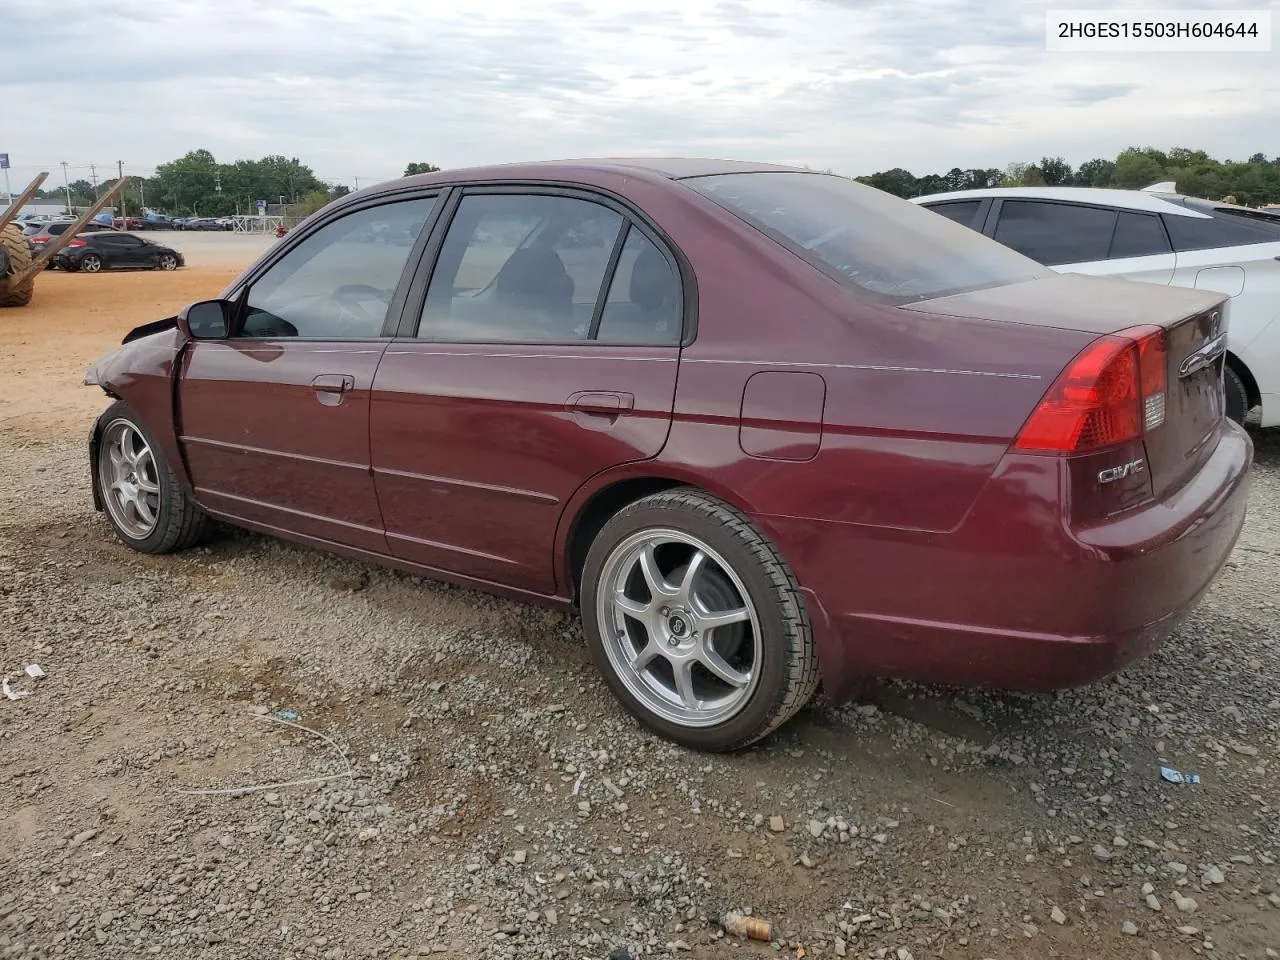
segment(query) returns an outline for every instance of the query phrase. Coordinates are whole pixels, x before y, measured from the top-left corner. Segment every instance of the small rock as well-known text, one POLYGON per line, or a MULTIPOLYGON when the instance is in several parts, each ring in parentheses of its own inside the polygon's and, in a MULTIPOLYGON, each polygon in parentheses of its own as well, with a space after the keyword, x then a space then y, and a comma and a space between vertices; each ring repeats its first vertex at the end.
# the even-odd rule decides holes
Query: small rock
POLYGON ((1217 885, 1225 882, 1225 877, 1222 871, 1216 866, 1212 866, 1202 877, 1202 885, 1217 885))
POLYGON ((1141 892, 1143 896, 1151 896, 1154 892, 1154 886, 1149 882, 1142 884, 1141 892))
POLYGON ((513 852, 510 858, 511 862, 516 865, 521 865, 525 863, 527 859, 527 850, 521 849, 513 852))
POLYGON ((1132 921, 1126 920, 1121 924, 1121 934, 1128 936, 1135 936, 1139 933, 1138 928, 1132 921))
POLYGON ((1175 931, 1185 936, 1194 936, 1198 934, 1199 930, 1197 927, 1188 925, 1177 926, 1175 931))
POLYGON ((1157 897, 1153 894, 1148 894, 1145 898, 1146 905, 1153 911, 1161 911, 1161 905, 1157 897))
POLYGON ((554 908, 547 908, 542 915, 548 925, 553 926, 557 924, 558 920, 558 911, 554 908))
POLYGON ((814 839, 821 838, 826 828, 824 823, 815 819, 811 819, 808 823, 808 830, 814 839))
POLYGON ((769 828, 772 832, 777 833, 783 832, 785 829, 785 823, 782 816, 775 815, 770 817, 769 822, 769 828))
POLYGON ((1193 898, 1184 896, 1175 890, 1174 895, 1175 905, 1178 911, 1184 913, 1193 913, 1198 907, 1198 902, 1193 898))
POLYGON ((1051 920, 1056 924, 1061 925, 1065 925, 1067 921, 1067 916, 1061 909, 1061 908, 1055 905, 1052 909, 1050 915, 1051 920))
POLYGON ((1243 744, 1231 743, 1230 748, 1236 753, 1240 755, 1252 757, 1257 756, 1259 752, 1257 748, 1252 746, 1243 744))
POLYGON ((358 840, 363 843, 369 842, 376 838, 379 834, 379 829, 372 827, 363 827, 358 834, 358 840))
POLYGON ((845 957, 847 954, 847 942, 841 937, 836 937, 834 941, 833 948, 837 957, 845 957))
POLYGON ((1100 861, 1108 861, 1112 859, 1114 855, 1112 851, 1101 844, 1098 844, 1093 847, 1093 855, 1100 861))

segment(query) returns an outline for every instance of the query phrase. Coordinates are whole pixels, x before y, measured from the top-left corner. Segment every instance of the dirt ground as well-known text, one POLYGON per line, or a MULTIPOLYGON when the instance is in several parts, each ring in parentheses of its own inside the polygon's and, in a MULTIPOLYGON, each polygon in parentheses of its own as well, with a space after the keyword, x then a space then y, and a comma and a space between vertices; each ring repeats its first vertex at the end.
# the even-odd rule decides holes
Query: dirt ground
POLYGON ((43 274, 31 307, 0 314, 0 669, 27 698, 0 701, 0 957, 532 957, 603 960, 618 946, 637 956, 959 958, 1274 958, 1280 950, 1280 595, 1280 436, 1258 432, 1249 521, 1231 564, 1196 613, 1156 655, 1107 682, 1049 697, 875 683, 840 708, 816 702, 767 743, 732 757, 697 756, 641 731, 611 699, 588 661, 575 620, 234 531, 190 553, 153 559, 125 550, 90 504, 83 437, 106 398, 80 383, 85 367, 133 327, 220 292, 236 268, 198 264, 176 273, 43 274), (732 907, 773 921, 773 945, 721 938, 714 919, 732 907), (230 799, 180 791, 331 777, 230 799), (1198 785, 1162 781, 1162 765, 1200 774, 1198 785), (334 745, 273 720, 291 718, 334 739, 334 745), (30 662, 47 671, 39 681, 21 675, 30 662))
POLYGON ((170 273, 155 271, 125 271, 96 275, 47 270, 38 278, 34 300, 28 308, 0 312, 0 423, 0 437, 33 440, 80 432, 102 408, 102 394, 81 386, 83 374, 91 362, 116 345, 127 331, 140 323, 169 316, 193 301, 215 296, 240 273, 236 267, 189 267, 170 273))

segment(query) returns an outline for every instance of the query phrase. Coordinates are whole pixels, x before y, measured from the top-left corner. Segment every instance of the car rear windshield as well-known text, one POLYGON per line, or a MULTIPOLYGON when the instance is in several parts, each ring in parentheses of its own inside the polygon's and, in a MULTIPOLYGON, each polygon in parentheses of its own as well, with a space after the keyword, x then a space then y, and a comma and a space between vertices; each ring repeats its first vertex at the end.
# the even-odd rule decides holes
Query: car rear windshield
POLYGON ((894 302, 909 302, 1048 276, 1051 271, 1032 260, 972 230, 924 208, 852 180, 829 174, 798 172, 757 172, 692 178, 683 181, 831 277, 894 302))
POLYGON ((1193 199, 1186 203, 1187 208, 1211 215, 1212 219, 1170 215, 1164 217, 1175 251, 1182 252, 1280 241, 1280 217, 1264 211, 1235 206, 1220 205, 1193 199))

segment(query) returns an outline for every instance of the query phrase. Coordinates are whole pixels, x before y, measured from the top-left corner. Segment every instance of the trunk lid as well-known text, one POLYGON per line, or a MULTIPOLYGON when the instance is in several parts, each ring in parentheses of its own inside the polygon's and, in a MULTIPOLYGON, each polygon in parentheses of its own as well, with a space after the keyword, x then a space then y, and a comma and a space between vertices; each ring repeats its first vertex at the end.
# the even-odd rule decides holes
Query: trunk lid
POLYGON ((1165 330, 1166 364, 1165 413, 1162 424, 1146 431, 1140 442, 1110 451, 1096 451, 1072 459, 1073 514, 1082 509, 1088 515, 1106 515, 1133 505, 1147 493, 1159 499, 1194 475, 1212 453, 1225 420, 1222 383, 1226 343, 1227 297, 1221 293, 1145 283, 1116 278, 1057 275, 1027 282, 963 293, 910 305, 907 309, 932 314, 968 317, 1062 329, 1102 337, 1145 325, 1165 330))

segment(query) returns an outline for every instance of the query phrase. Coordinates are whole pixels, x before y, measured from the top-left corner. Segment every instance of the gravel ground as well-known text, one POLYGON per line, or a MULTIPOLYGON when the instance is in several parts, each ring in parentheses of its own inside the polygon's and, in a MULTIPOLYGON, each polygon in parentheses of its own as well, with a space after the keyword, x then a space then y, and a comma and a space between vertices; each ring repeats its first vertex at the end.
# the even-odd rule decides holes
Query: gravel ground
POLYGON ((1280 617, 1280 432, 1259 435, 1249 522, 1227 571, 1191 620, 1158 654, 1108 683, 1049 697, 876 684, 842 708, 816 704, 762 746, 728 758, 696 755, 644 733, 615 705, 590 666, 575 620, 237 532, 183 556, 144 558, 119 545, 90 505, 81 436, 35 443, 7 436, 0 471, 0 667, 29 698, 0 703, 0 957, 535 957, 603 960, 619 946, 637 956, 746 957, 1276 957, 1280 947, 1280 617), (724 909, 746 910, 773 923, 774 944, 725 939, 714 921, 724 909), (181 793, 332 776, 331 780, 231 797, 181 793), (1197 785, 1163 783, 1160 765, 1200 774, 1197 785), (36 681, 21 674, 34 661, 48 674, 36 681), (279 722, 284 714, 334 742, 279 722))

